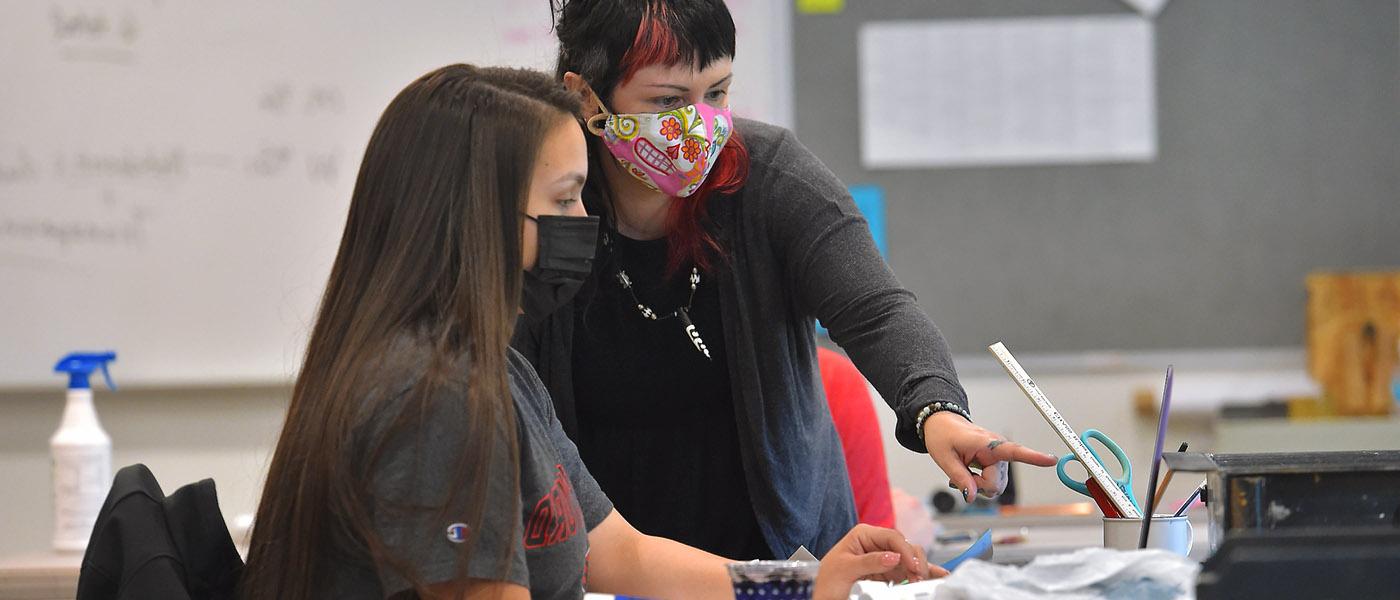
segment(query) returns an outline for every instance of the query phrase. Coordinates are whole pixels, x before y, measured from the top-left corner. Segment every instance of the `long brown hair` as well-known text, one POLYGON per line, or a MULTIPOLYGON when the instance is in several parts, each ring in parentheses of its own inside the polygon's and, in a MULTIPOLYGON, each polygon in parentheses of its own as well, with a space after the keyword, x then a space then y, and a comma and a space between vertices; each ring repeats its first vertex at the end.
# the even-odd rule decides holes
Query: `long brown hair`
MULTIPOLYGON (((506 353, 521 295, 521 220, 538 151, 548 130, 578 111, 579 99, 542 72, 456 64, 438 69, 412 82, 390 102, 371 136, 359 171, 342 239, 319 310, 258 507, 241 591, 244 598, 308 598, 329 588, 335 549, 349 544, 378 569, 395 571, 422 593, 426 585, 403 557, 394 556, 373 527, 371 481, 379 454, 390 436, 407 434, 429 414, 427 404, 467 360, 466 421, 461 424, 465 450, 452 477, 453 506, 464 507, 468 532, 480 531, 488 472, 505 466, 518 479, 519 461, 514 408, 507 378, 506 353), (426 357, 426 369, 406 393, 386 388, 382 356, 407 336, 426 357), (386 427, 358 429, 367 414, 386 427), (355 438, 368 429, 371 440, 355 438), (505 446, 505 457, 491 451, 505 446)), ((471 543, 461 544, 457 572, 464 575, 471 543)))

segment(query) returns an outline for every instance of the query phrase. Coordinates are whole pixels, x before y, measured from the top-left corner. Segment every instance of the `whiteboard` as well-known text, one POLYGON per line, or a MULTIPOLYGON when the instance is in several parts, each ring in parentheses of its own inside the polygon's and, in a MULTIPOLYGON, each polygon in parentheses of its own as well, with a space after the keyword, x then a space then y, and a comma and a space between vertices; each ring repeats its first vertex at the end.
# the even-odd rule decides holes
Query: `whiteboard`
MULTIPOLYGON (((295 377, 314 312, 336 251, 361 154, 378 116, 395 93, 420 74, 453 61, 552 68, 555 50, 547 1, 498 0, 237 2, 126 0, 91 2, 0 1, 0 382, 1 387, 57 385, 52 366, 63 353, 80 349, 116 349, 116 382, 149 385, 268 383, 295 377)), ((784 65, 773 63, 774 37, 787 37, 786 12, 778 1, 733 0, 740 49, 734 88, 753 92, 735 112, 767 120, 790 121, 784 65)))

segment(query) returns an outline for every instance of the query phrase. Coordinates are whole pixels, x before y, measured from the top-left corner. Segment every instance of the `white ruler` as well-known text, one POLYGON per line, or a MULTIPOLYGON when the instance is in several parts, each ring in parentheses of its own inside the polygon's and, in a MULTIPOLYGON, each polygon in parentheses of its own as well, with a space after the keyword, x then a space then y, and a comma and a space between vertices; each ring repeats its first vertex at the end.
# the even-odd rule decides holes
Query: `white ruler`
POLYGON ((1024 370, 1001 342, 996 342, 988 348, 1001 363, 1004 368, 1071 451, 1087 469, 1091 476, 1099 485, 1124 518, 1141 519, 1141 514, 1124 491, 1120 488, 1107 471, 1052 404, 1044 393, 1024 370))

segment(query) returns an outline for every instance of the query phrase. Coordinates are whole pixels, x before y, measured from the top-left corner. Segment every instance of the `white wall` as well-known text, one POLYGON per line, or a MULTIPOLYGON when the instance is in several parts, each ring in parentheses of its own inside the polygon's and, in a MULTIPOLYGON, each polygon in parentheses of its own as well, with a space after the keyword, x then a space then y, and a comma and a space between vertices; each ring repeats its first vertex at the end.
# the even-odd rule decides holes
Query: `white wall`
MULTIPOLYGON (((267 388, 97 391, 96 405, 103 425, 113 439, 114 469, 140 461, 150 467, 167 494, 184 484, 211 477, 215 480, 223 514, 230 522, 239 514, 254 511, 266 465, 280 428, 290 387, 267 388)), ((49 549, 52 517, 48 438, 58 426, 64 402, 62 384, 47 392, 0 393, 0 557, 49 549)))

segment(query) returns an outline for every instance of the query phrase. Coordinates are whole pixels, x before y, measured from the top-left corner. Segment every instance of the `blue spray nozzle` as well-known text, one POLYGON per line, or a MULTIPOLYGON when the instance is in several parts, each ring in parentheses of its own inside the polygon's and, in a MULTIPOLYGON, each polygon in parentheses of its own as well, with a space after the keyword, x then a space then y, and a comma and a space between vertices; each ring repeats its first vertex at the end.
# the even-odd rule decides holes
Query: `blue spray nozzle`
POLYGON ((64 357, 55 365, 55 373, 68 373, 70 377, 68 389, 90 389, 89 378, 92 371, 100 369, 109 388, 116 391, 116 387, 111 378, 108 369, 108 363, 116 359, 116 352, 110 351, 106 352, 75 352, 64 357))

